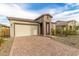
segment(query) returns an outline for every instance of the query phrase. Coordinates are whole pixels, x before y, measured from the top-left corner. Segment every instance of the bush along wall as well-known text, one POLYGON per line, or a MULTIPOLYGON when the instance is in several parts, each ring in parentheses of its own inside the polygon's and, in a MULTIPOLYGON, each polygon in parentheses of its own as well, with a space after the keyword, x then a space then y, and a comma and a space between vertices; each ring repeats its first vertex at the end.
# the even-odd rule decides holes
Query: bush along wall
POLYGON ((70 35, 76 35, 77 34, 76 30, 72 31, 71 30, 67 30, 67 34, 70 35))
POLYGON ((0 39, 0 48, 2 44, 3 42, 4 44, 4 41, 2 37, 0 39))
MULTIPOLYGON (((2 33, 0 36, 0 48, 1 46, 4 41, 2 35, 2 33)), ((2 26, 0 24, 0 32, 1 34, 2 32, 2 26)))

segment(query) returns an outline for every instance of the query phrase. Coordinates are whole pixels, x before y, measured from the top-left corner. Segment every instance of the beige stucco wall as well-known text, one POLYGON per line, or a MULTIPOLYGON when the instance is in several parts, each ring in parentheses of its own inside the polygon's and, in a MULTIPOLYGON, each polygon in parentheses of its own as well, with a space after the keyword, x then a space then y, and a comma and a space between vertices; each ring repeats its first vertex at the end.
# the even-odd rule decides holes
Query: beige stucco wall
POLYGON ((51 17, 50 17, 46 15, 44 15, 44 16, 38 19, 38 20, 36 21, 40 23, 45 21, 46 22, 51 22, 51 17))
POLYGON ((11 23, 10 30, 10 37, 12 37, 13 39, 14 35, 14 25, 15 24, 11 23))
POLYGON ((72 30, 75 30, 76 23, 74 22, 69 22, 68 25, 68 31, 70 28, 70 26, 72 26, 72 30))
POLYGON ((56 24, 52 24, 52 27, 55 31, 56 29, 56 24))
POLYGON ((37 23, 30 22, 24 21, 26 22, 22 21, 9 21, 12 23, 17 23, 28 24, 39 24, 37 23))
POLYGON ((51 22, 51 18, 49 16, 45 15, 44 17, 44 21, 47 22, 51 22))

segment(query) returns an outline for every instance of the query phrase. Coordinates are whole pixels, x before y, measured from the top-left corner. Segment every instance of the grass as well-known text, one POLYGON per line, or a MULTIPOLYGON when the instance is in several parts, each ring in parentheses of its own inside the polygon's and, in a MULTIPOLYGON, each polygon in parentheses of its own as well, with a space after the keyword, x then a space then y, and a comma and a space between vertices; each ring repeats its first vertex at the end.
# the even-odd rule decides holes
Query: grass
POLYGON ((62 36, 64 37, 58 36, 54 37, 54 41, 55 39, 57 41, 65 44, 79 49, 79 35, 70 35, 66 37, 62 36))
POLYGON ((4 38, 4 43, 1 45, 0 50, 0 56, 8 56, 10 52, 13 41, 12 39, 8 38, 4 38))

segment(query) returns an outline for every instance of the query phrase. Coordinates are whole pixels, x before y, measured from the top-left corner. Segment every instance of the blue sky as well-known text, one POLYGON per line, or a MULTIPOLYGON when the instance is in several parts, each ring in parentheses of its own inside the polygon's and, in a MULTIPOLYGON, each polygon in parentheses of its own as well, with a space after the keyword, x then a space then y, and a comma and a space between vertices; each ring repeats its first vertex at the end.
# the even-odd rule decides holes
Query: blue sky
POLYGON ((0 17, 1 21, 0 19, 0 23, 6 24, 10 25, 9 22, 6 17, 3 16, 8 16, 11 17, 9 16, 13 17, 26 18, 34 19, 45 13, 48 13, 52 15, 53 17, 52 21, 63 20, 63 21, 70 20, 75 20, 79 21, 79 3, 23 3, 25 4, 21 3, 13 4, 12 3, 8 4, 7 3, 5 4, 0 4, 0 15, 4 17, 0 17))
POLYGON ((33 3, 29 4, 28 2, 28 7, 29 5, 28 9, 26 6, 27 4, 17 4, 25 7, 23 7, 26 11, 26 9, 36 11, 49 7, 50 8, 54 8, 63 7, 67 4, 61 3, 33 3))
MULTIPOLYGON (((53 9, 58 9, 63 8, 60 10, 59 11, 63 11, 61 12, 66 11, 67 11, 79 9, 79 7, 78 3, 67 3, 69 4, 65 3, 29 3, 27 4, 16 4, 18 5, 25 10, 29 10, 33 11, 38 12, 43 9, 47 8, 50 9, 48 8, 53 9)), ((54 11, 57 12, 58 12, 58 11, 54 11)))

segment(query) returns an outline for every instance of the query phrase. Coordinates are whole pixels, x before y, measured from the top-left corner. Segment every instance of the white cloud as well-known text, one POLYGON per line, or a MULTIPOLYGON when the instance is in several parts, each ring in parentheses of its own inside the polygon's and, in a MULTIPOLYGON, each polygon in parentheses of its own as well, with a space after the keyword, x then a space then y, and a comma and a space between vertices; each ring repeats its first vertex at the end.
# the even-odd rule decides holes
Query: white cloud
POLYGON ((79 9, 77 9, 75 10, 65 11, 61 13, 54 15, 54 19, 57 20, 73 20, 73 19, 78 21, 79 17, 79 9), (76 13, 76 14, 75 15, 75 13, 76 13))
MULTIPOLYGON (((55 18, 53 18, 55 21, 60 20, 66 20, 64 21, 68 20, 66 21, 70 20, 74 20, 73 19, 77 21, 79 21, 79 9, 69 10, 70 9, 76 7, 78 7, 79 5, 79 3, 65 3, 66 5, 62 8, 60 10, 64 9, 65 11, 63 12, 61 12, 52 16, 55 18), (66 11, 66 10, 67 10, 68 11, 66 11)), ((59 12, 59 9, 58 10, 59 12)))
MULTIPOLYGON (((39 16, 39 14, 32 11, 27 10, 23 10, 21 7, 16 4, 0 4, 0 15, 3 16, 14 17, 25 18, 34 19, 39 16)), ((8 20, 3 18, 0 18, 0 23, 4 24, 9 26, 10 24, 8 20)))
POLYGON ((48 13, 52 15, 57 14, 55 13, 59 13, 65 10, 67 8, 61 7, 54 8, 46 7, 48 8, 44 8, 37 12, 44 14, 44 13, 48 13))
POLYGON ((67 20, 75 20, 79 22, 79 13, 75 14, 73 14, 66 17, 67 20))
POLYGON ((46 13, 55 14, 56 10, 55 8, 51 8, 47 7, 49 8, 44 8, 38 11, 38 13, 45 14, 46 13))
MULTIPOLYGON (((37 11, 37 13, 36 12, 30 11, 29 10, 24 10, 21 8, 22 6, 21 7, 18 5, 17 4, 0 4, 0 15, 3 15, 3 16, 19 17, 19 18, 30 18, 30 19, 34 19, 41 15, 41 14, 44 14, 44 13, 50 13, 54 17, 52 21, 56 21, 56 20, 72 20, 72 19, 75 19, 78 20, 79 19, 79 13, 76 14, 74 14, 75 12, 79 12, 79 9, 76 9, 76 10, 64 11, 65 10, 69 9, 68 5, 72 5, 73 6, 74 4, 73 5, 72 4, 68 4, 65 7, 58 7, 58 8, 49 8, 50 7, 42 9, 39 12, 37 11), (57 12, 58 14, 56 14, 57 12), (64 12, 63 11, 64 11, 64 12)), ((75 6, 78 6, 78 4, 75 4, 75 6)), ((25 6, 28 7, 28 5, 25 6)))
POLYGON ((71 7, 75 7, 79 6, 79 3, 64 3, 67 5, 65 7, 69 9, 71 7))
POLYGON ((0 15, 8 16, 15 17, 25 18, 29 18, 33 19, 37 17, 39 14, 34 12, 29 11, 27 10, 25 11, 16 4, 0 4, 0 15))
POLYGON ((63 13, 56 14, 56 17, 59 17, 66 16, 73 13, 78 12, 79 12, 79 9, 75 10, 67 11, 61 12, 63 13))
POLYGON ((72 3, 68 5, 71 5, 71 7, 79 6, 79 3, 72 3))

